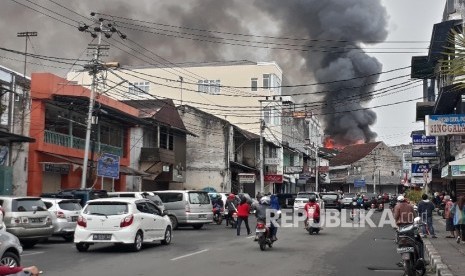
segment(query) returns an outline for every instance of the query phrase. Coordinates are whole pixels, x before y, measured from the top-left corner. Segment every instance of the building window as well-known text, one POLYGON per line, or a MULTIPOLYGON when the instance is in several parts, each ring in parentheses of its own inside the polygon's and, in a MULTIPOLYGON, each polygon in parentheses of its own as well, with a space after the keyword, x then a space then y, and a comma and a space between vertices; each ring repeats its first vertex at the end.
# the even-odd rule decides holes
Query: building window
POLYGON ((264 117, 264 121, 266 124, 270 124, 271 122, 271 115, 272 117, 271 111, 272 111, 270 107, 265 107, 263 112, 264 117))
POLYGON ((270 87, 270 74, 263 74, 263 88, 265 89, 269 89, 270 87))
POLYGON ((133 84, 129 86, 129 93, 134 95, 138 95, 147 94, 149 93, 150 86, 150 82, 134 82, 133 84))
POLYGON ((289 162, 290 166, 294 166, 295 158, 294 160, 294 155, 292 154, 290 154, 289 158, 289 162))
POLYGON ((219 94, 220 92, 221 84, 220 80, 199 80, 198 83, 198 92, 213 94, 219 94))
POLYGON ((258 85, 258 79, 256 78, 252 78, 251 81, 251 91, 257 91, 258 85))
POLYGON ((280 125, 281 119, 280 113, 279 110, 275 109, 273 113, 274 113, 273 120, 273 124, 276 125, 280 125))

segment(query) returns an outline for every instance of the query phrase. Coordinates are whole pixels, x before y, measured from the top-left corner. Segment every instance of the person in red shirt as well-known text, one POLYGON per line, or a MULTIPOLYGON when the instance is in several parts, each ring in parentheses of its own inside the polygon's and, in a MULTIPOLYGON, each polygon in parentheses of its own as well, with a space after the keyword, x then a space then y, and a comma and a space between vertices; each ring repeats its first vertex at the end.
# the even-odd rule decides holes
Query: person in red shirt
POLYGON ((318 203, 316 203, 316 196, 314 195, 310 195, 309 202, 305 205, 304 209, 305 209, 307 216, 307 218, 305 222, 306 227, 308 223, 310 218, 314 220, 312 221, 315 223, 319 223, 320 219, 320 207, 318 203))
POLYGON ((24 268, 22 267, 11 267, 6 265, 2 265, 1 267, 0 265, 0 276, 16 274, 16 273, 23 272, 26 274, 24 275, 29 275, 27 274, 34 276, 39 275, 39 271, 37 267, 33 266, 24 268))
POLYGON ((240 236, 240 232, 242 221, 244 221, 247 231, 247 235, 250 235, 251 233, 249 226, 248 219, 249 214, 250 210, 250 206, 247 202, 246 198, 244 197, 242 197, 239 205, 237 208, 237 217, 238 215, 237 222, 237 236, 240 236))

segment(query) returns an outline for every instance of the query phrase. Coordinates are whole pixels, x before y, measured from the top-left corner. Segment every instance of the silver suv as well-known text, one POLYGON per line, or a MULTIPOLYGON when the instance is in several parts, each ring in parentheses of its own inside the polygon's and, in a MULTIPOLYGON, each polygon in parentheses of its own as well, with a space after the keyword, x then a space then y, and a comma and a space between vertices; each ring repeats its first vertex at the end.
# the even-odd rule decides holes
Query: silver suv
POLYGON ((6 230, 18 237, 24 247, 27 248, 33 247, 38 242, 49 237, 53 234, 53 228, 51 215, 41 198, 37 197, 14 197, 0 196, 0 204, 4 210, 4 222, 6 226, 6 230))
POLYGON ((79 199, 71 199, 49 198, 42 198, 52 217, 52 222, 54 229, 53 235, 63 237, 67 241, 73 241, 75 229, 77 224, 78 217, 82 209, 79 199))

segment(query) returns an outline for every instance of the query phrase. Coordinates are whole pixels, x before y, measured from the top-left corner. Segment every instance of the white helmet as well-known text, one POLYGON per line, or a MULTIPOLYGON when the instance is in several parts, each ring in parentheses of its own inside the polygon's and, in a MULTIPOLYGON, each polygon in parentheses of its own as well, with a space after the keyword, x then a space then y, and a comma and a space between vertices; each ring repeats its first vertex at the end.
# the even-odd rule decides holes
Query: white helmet
POLYGON ((270 205, 270 197, 268 196, 263 196, 260 200, 260 204, 266 205, 270 205))
POLYGON ((397 201, 399 201, 400 202, 405 200, 404 196, 400 195, 399 195, 397 199, 397 201))

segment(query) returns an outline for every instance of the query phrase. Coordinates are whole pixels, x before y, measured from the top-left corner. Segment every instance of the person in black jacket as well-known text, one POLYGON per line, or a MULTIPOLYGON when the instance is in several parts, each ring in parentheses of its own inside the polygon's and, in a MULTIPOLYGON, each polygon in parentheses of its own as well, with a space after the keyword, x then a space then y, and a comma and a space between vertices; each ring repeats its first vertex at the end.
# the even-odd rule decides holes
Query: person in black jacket
POLYGON ((418 213, 423 222, 426 223, 426 227, 424 224, 422 227, 422 231, 423 237, 427 237, 428 231, 432 236, 432 238, 437 238, 434 231, 432 215, 435 208, 435 205, 429 200, 427 195, 423 193, 422 197, 422 201, 419 202, 418 207, 418 213))

